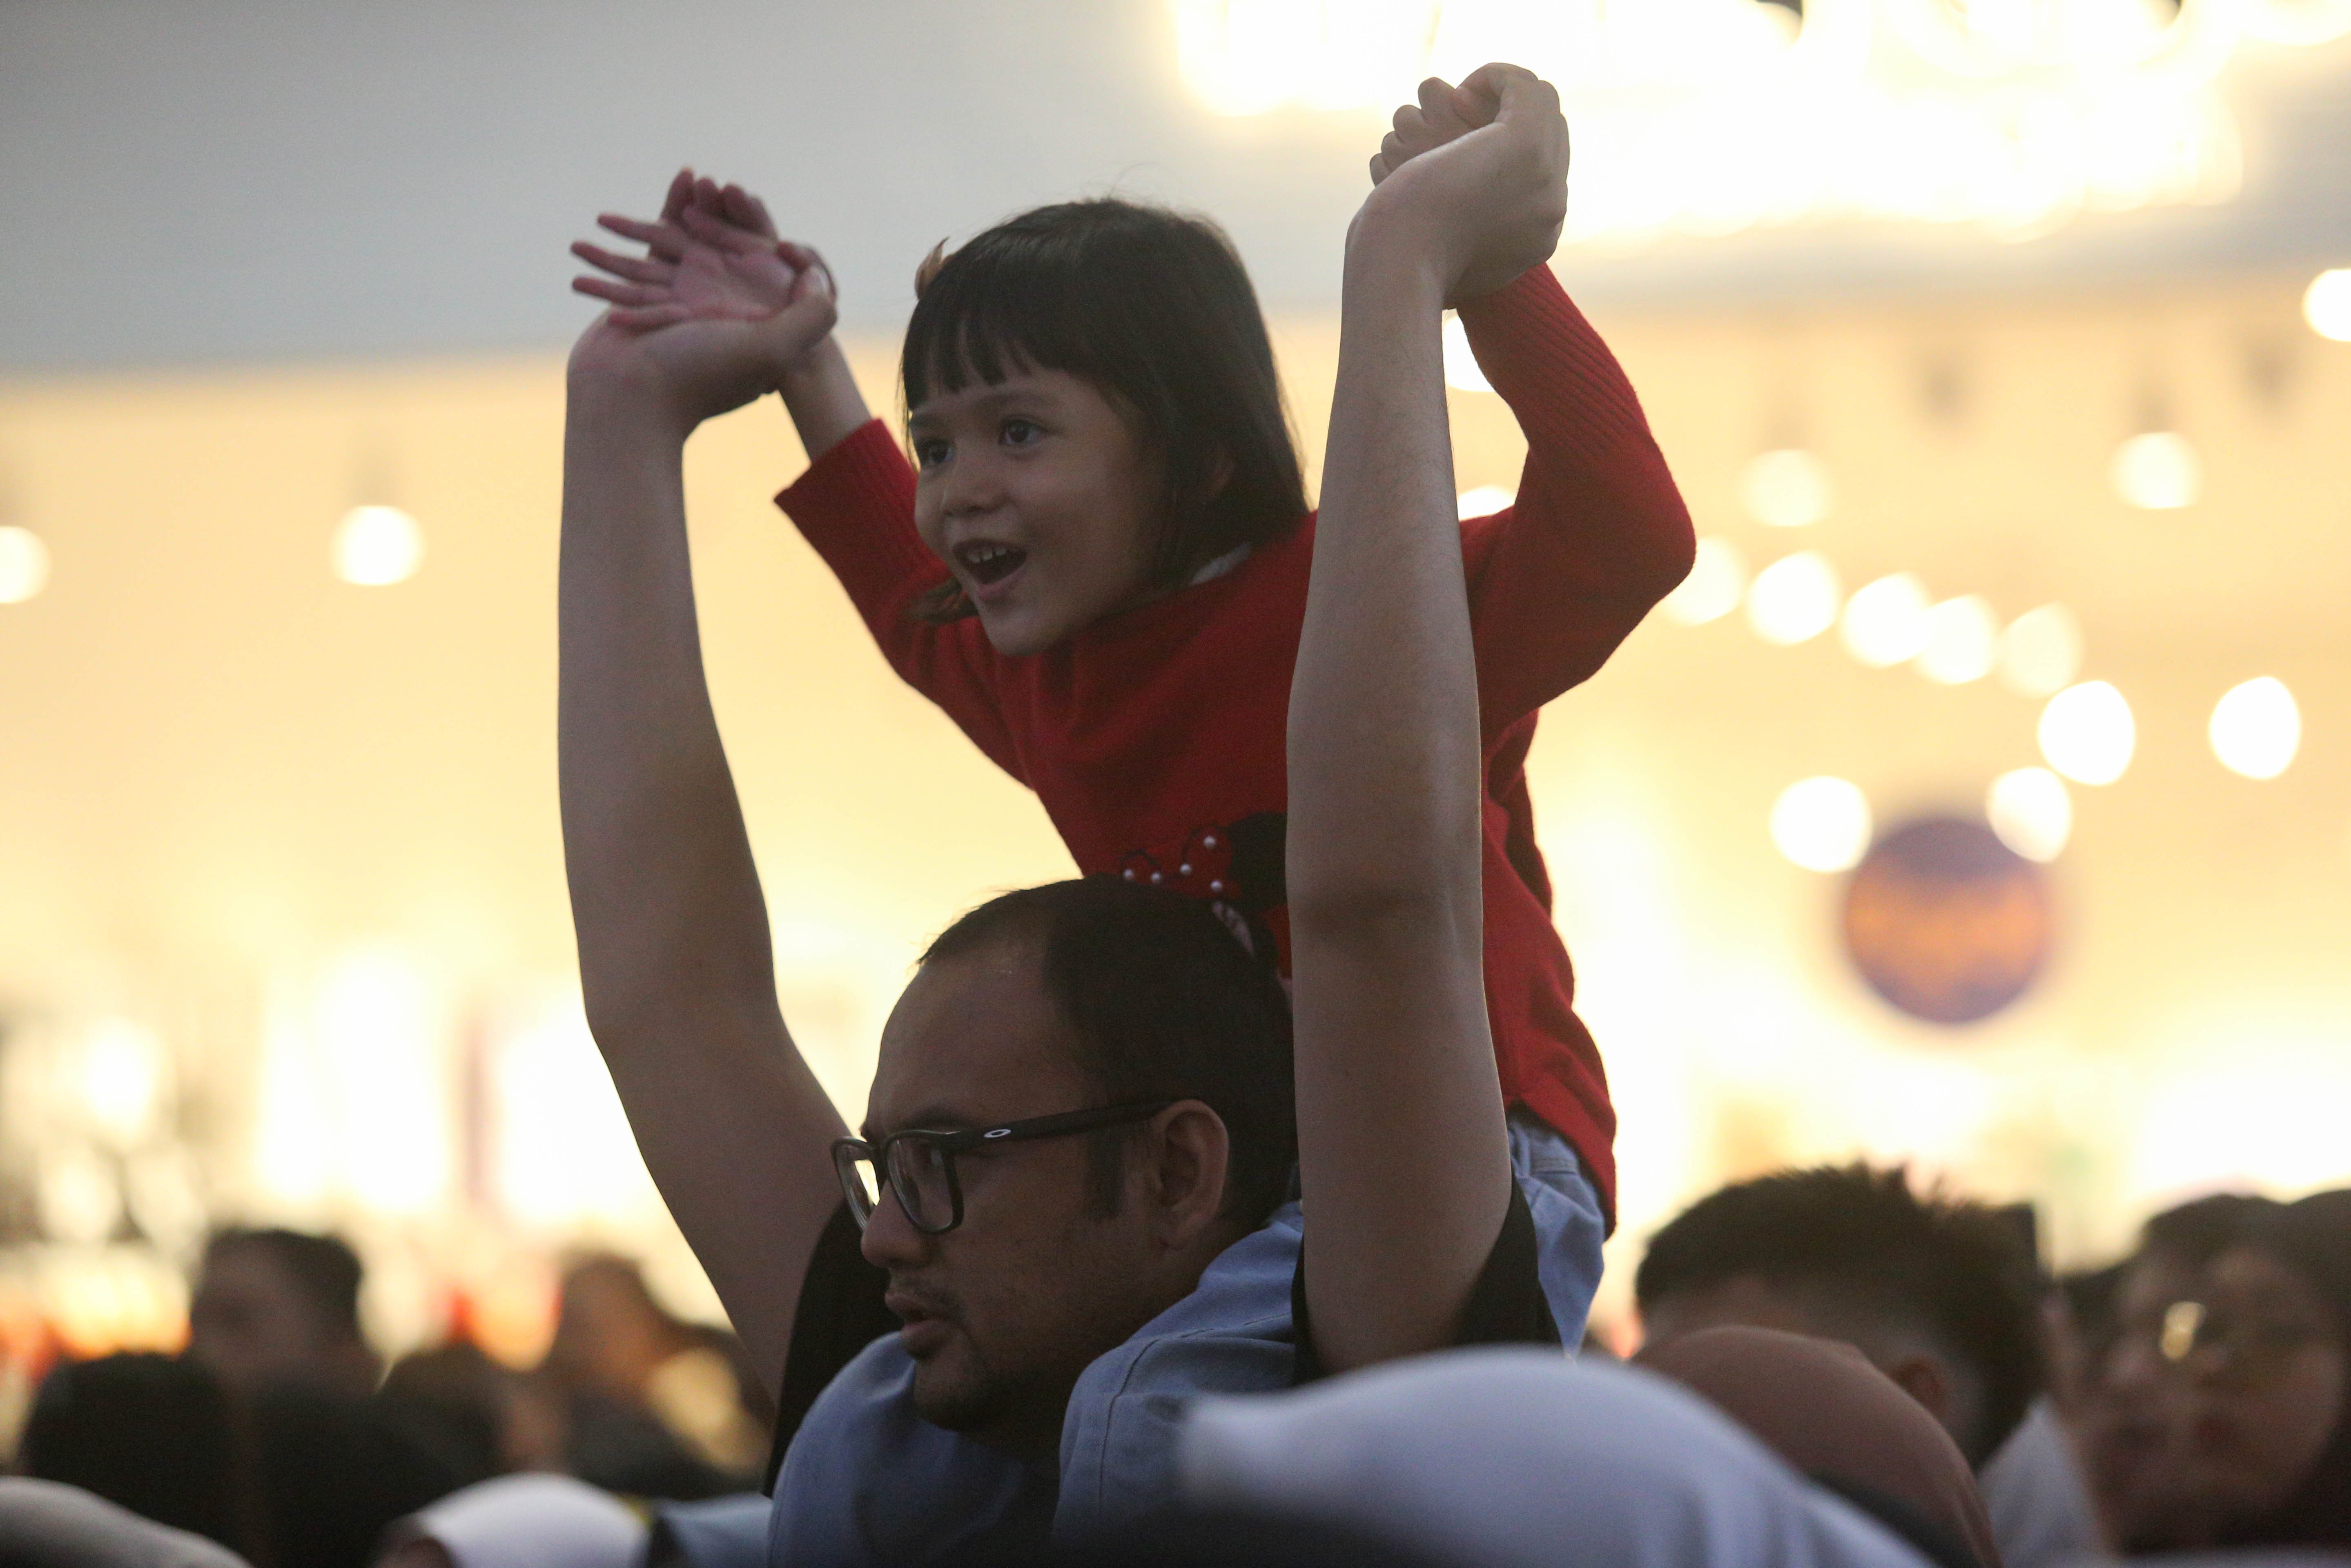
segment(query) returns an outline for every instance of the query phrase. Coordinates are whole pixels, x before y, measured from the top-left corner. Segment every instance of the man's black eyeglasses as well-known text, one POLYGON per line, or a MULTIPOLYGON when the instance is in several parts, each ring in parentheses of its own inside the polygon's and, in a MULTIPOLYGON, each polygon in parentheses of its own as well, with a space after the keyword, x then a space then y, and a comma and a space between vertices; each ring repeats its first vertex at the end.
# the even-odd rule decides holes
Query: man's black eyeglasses
POLYGON ((1164 1100, 1052 1114, 982 1128, 951 1132, 914 1129, 892 1134, 876 1145, 854 1138, 841 1138, 831 1145, 836 1171, 852 1213, 862 1229, 878 1204, 884 1182, 916 1230, 935 1236, 955 1229, 963 1220, 963 1197, 956 1166, 956 1155, 1013 1143, 1065 1136, 1150 1118, 1177 1102, 1164 1100))

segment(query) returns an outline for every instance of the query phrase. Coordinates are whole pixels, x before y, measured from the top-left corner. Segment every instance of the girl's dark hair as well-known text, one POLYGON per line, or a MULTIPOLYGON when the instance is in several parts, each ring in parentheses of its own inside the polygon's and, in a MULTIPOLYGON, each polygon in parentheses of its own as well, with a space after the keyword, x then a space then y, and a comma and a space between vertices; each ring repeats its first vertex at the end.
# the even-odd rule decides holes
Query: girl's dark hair
MULTIPOLYGON (((1119 402, 1162 463, 1165 504, 1145 570, 1153 587, 1176 587, 1207 563, 1239 546, 1274 540, 1299 524, 1307 509, 1303 481, 1264 321, 1246 271, 1226 235, 1207 219, 1123 200, 1103 198, 1040 207, 986 231, 949 256, 935 250, 916 276, 917 300, 902 351, 901 383, 907 410, 977 382, 992 384, 1020 370, 1060 370, 1090 382, 1119 402)), ((951 622, 973 612, 953 580, 914 607, 919 619, 951 622)))
MULTIPOLYGON (((1043 984, 1079 1041, 1079 1061, 1102 1105, 1165 1099, 1197 1099, 1217 1113, 1229 1134, 1226 1216, 1257 1226, 1286 1197, 1296 1149, 1290 1018, 1287 997, 1270 966, 1250 952, 1210 907, 1170 890, 1095 876, 1005 893, 960 917, 933 942, 921 961, 947 960, 1004 940, 1031 945, 1040 956, 1043 984)), ((1125 1152, 1137 1129, 1115 1127, 1092 1134, 1088 1184, 1096 1213, 1117 1213, 1123 1189, 1125 1152)))

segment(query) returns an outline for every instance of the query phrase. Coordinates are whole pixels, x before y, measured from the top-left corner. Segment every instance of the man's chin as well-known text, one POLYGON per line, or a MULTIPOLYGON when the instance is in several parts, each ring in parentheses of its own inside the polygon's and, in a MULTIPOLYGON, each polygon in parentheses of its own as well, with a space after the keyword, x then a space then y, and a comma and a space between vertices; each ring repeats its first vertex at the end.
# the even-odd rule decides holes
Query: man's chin
POLYGON ((1003 1393, 957 1369, 941 1364, 946 1355, 935 1355, 916 1364, 911 1397, 916 1415, 926 1423, 951 1431, 966 1434, 984 1430, 999 1423, 1005 1415, 1003 1393))

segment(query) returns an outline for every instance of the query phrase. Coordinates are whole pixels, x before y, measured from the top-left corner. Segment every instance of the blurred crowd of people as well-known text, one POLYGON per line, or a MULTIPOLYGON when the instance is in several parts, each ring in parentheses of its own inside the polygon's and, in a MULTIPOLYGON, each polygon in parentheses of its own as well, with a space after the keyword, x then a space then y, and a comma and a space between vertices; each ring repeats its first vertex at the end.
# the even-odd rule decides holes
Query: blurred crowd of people
POLYGON ((361 1328, 360 1257, 342 1239, 277 1228, 233 1228, 213 1237, 194 1280, 183 1354, 124 1354, 57 1365, 42 1383, 17 1445, 15 1469, 24 1476, 79 1489, 143 1518, 223 1545, 254 1563, 298 1568, 372 1563, 392 1522, 484 1479, 516 1473, 565 1474, 621 1497, 695 1500, 755 1488, 774 1409, 730 1333, 678 1320, 654 1299, 636 1264, 610 1253, 581 1257, 563 1273, 552 1342, 538 1366, 517 1372, 483 1351, 459 1320, 444 1341, 385 1364, 361 1328))
MULTIPOLYGON (((2351 1189, 2283 1202, 2224 1192, 2152 1217, 2132 1256, 2100 1270, 2050 1278, 2037 1267, 2032 1213, 1919 1190, 1904 1170, 1854 1166, 1780 1173, 1727 1186, 1692 1206, 1652 1238, 1635 1281, 1644 1336, 1634 1364, 1697 1391, 1802 1474, 1886 1523, 1933 1563, 1957 1568, 2044 1568, 2230 1547, 2351 1549, 2351 1189)), ((214 1238, 195 1282, 184 1354, 127 1354, 57 1366, 42 1385, 0 1500, 0 1563, 247 1562, 260 1568, 435 1568, 518 1561, 597 1564, 663 1560, 727 1564, 765 1561, 764 1459, 776 1411, 732 1335, 666 1312, 626 1259, 589 1255, 565 1271, 553 1342, 538 1367, 517 1373, 490 1357, 463 1333, 384 1366, 360 1328, 359 1257, 335 1237, 241 1228, 214 1238)), ((1297 1552, 1334 1550, 1326 1530, 1283 1521, 1285 1501, 1312 1492, 1297 1456, 1328 1441, 1303 1407, 1259 1431, 1250 1416, 1209 1418, 1195 1452, 1204 1511, 1154 1549, 1216 1552, 1301 1531, 1297 1552)), ((1346 1440, 1403 1442, 1465 1398, 1490 1446, 1533 1463, 1544 1448, 1504 1436, 1530 1423, 1573 1432, 1520 1366, 1500 1385, 1390 1372, 1369 1378, 1374 1406, 1331 1412, 1346 1440), (1376 1385, 1405 1377, 1384 1416, 1376 1385)), ((1475 1489, 1446 1494, 1451 1468, 1487 1465, 1475 1442, 1446 1465, 1414 1459, 1415 1507, 1450 1540, 1475 1489)), ((1416 1544, 1374 1532, 1346 1549, 1413 1560, 1416 1544)), ((1584 1362, 1614 1359, 1594 1341, 1584 1362)))

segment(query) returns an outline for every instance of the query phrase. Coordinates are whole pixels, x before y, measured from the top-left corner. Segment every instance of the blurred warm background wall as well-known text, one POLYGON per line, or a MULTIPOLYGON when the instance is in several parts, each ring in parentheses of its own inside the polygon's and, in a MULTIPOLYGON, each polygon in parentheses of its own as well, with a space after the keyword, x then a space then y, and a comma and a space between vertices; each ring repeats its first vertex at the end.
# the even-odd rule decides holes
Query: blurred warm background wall
MULTIPOLYGON (((1405 29, 1346 77, 1330 13, 1308 5, 1315 100, 1242 47, 1281 5, 713 5, 687 18, 624 7, 292 7, 256 1, 194 22, 170 6, 16 5, 0 16, 0 1334, 20 1350, 171 1341, 182 1265, 209 1223, 230 1217, 344 1226, 369 1252, 375 1328, 394 1347, 432 1336, 456 1309, 517 1359, 544 1337, 549 1260, 582 1240, 638 1253, 674 1301, 716 1311, 643 1176, 579 1017, 553 789, 554 580, 564 340, 587 317, 564 293, 563 242, 685 160, 760 182, 843 274, 854 361, 875 406, 888 406, 909 266, 933 242, 1034 202, 1116 185, 1225 216, 1268 297, 1301 439, 1317 455, 1335 361, 1335 256, 1382 115, 1418 73, 1414 16, 1479 19, 1538 57, 1564 6, 1364 6, 1355 30, 1405 29)), ((2160 1197, 2232 1182, 2293 1192, 2351 1174, 2351 352, 2312 278, 2351 259, 2351 190, 2325 150, 2351 86, 2351 10, 2307 0, 2245 14, 2196 99, 2203 185, 1998 185, 2010 206, 1931 223, 1789 185, 1774 214, 1666 214, 1574 236, 1556 265, 1628 365, 1708 545, 1694 581, 1546 719, 1530 773, 1565 933, 1623 1113, 1623 1248, 1720 1179, 1796 1160, 1903 1158, 1986 1196, 2034 1201, 2053 1259, 2101 1256, 2160 1197), (1928 812, 1986 821, 2041 865, 2054 916, 2044 969, 2011 1007, 1959 1028, 1907 1019, 1864 984, 1844 944, 1844 870, 1876 831, 1928 812), (2290 692, 2300 731, 2273 779, 2230 770, 2210 734, 2222 695, 2264 676, 2290 692), (2099 681, 2121 698, 2133 739, 2114 768, 2052 695, 2099 681)), ((788 1019, 853 1120, 882 1018, 926 936, 990 891, 1067 873, 1042 812, 887 672, 822 569, 767 499, 801 464, 772 401, 696 437, 689 493, 710 669, 768 891, 788 1019)), ((1464 507, 1504 503, 1522 449, 1507 410, 1458 361, 1453 409, 1464 507)), ((1620 91, 1577 156, 1604 216, 1625 181, 1620 91)), ((1779 48, 1850 23, 1851 5, 1769 18, 1779 48)))

